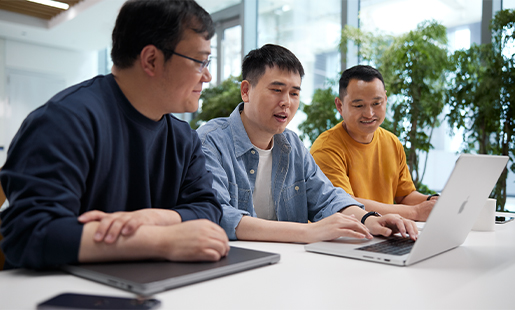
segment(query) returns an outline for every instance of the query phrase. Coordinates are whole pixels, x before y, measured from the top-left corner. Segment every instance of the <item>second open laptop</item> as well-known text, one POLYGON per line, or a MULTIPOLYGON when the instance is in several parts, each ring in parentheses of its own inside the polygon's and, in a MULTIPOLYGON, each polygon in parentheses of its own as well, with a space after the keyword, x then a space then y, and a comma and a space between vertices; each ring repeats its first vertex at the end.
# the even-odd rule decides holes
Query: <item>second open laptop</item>
POLYGON ((142 296, 148 296, 163 291, 247 270, 276 263, 281 259, 279 254, 234 247, 231 247, 228 255, 217 262, 187 262, 153 261, 121 262, 68 265, 63 266, 62 269, 77 276, 133 292, 142 296))
POLYGON ((333 241, 319 242, 305 245, 305 250, 315 252, 402 266, 407 266, 454 248, 462 244, 471 230, 480 212, 508 161, 508 156, 477 155, 462 154, 458 159, 454 168, 441 194, 425 224, 423 230, 415 242, 408 239, 396 238, 375 238, 369 241, 358 239, 341 238, 333 241), (384 246, 393 247, 387 243, 397 243, 401 245, 393 245, 398 251, 393 254, 384 254, 380 248, 384 246))

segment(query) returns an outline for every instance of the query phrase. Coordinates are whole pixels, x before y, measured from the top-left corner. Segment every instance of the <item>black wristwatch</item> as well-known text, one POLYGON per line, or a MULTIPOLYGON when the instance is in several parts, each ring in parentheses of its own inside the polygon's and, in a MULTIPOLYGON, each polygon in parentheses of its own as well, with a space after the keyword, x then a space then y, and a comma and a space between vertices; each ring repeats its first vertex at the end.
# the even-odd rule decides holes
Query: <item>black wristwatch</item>
POLYGON ((374 211, 373 211, 366 213, 361 219, 361 223, 364 224, 365 224, 365 220, 370 216, 373 216, 380 217, 382 216, 378 213, 374 211))
POLYGON ((429 201, 432 197, 437 196, 441 196, 438 194, 431 194, 433 195, 429 195, 427 198, 427 201, 429 201))

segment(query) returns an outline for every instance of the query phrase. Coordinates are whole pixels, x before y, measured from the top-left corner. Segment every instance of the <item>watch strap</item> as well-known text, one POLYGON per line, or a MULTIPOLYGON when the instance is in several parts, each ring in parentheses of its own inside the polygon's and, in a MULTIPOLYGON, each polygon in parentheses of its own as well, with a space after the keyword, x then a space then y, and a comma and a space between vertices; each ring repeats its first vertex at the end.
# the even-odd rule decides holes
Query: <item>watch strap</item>
POLYGON ((381 217, 382 216, 378 213, 374 211, 371 211, 367 213, 361 218, 361 223, 364 224, 365 224, 365 221, 368 217, 373 216, 377 217, 381 217))
POLYGON ((432 197, 439 196, 441 195, 437 194, 431 194, 433 195, 429 195, 427 198, 427 201, 429 201, 432 197))

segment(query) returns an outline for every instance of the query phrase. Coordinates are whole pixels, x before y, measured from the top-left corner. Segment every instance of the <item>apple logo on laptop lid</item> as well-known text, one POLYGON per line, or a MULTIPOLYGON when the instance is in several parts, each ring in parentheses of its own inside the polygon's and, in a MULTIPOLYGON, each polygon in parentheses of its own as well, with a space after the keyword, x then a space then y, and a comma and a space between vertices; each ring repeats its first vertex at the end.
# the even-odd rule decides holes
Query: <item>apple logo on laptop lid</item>
POLYGON ((464 209, 466 204, 467 204, 469 197, 467 197, 467 198, 462 204, 459 209, 458 214, 461 214, 462 213, 464 209))

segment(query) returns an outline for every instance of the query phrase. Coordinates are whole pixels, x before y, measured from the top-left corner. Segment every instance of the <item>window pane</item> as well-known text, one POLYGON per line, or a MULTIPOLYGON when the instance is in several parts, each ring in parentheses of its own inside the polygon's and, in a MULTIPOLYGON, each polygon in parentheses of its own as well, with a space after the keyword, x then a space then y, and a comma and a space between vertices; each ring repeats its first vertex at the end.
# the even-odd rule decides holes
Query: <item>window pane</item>
POLYGON ((425 20, 435 20, 445 26, 447 29, 449 40, 449 47, 451 51, 462 48, 468 48, 471 43, 480 43, 482 10, 482 0, 454 1, 440 0, 424 1, 402 0, 360 0, 360 28, 366 31, 381 32, 397 35, 415 29, 419 23, 425 20))
POLYGON ((225 29, 224 32, 223 47, 222 51, 223 55, 223 76, 222 80, 227 79, 230 75, 235 76, 240 75, 241 71, 241 33, 242 29, 241 24, 233 27, 225 29))
POLYGON ((197 0, 196 2, 202 7, 210 14, 227 8, 240 3, 242 1, 240 0, 197 0))
POLYGON ((515 0, 503 0, 502 5, 502 9, 515 9, 515 0))
POLYGON ((217 42, 217 35, 215 32, 215 34, 211 40, 211 61, 208 68, 210 73, 212 77, 212 79, 208 86, 203 86, 206 87, 212 87, 217 85, 217 69, 218 71, 217 62, 218 57, 217 42))

